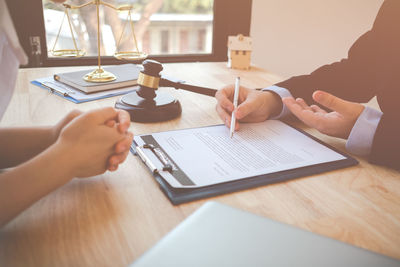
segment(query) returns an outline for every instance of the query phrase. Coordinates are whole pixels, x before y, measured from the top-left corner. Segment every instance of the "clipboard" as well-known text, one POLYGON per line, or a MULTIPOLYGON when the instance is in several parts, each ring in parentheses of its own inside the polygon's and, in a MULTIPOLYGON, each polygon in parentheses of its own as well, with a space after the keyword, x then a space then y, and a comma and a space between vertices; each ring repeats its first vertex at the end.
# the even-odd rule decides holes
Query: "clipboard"
MULTIPOLYGON (((170 185, 160 174, 161 171, 172 171, 175 162, 161 147, 157 147, 152 144, 146 143, 140 146, 134 141, 131 146, 131 152, 140 158, 144 165, 150 170, 163 193, 165 194, 172 204, 176 205, 197 200, 216 196, 248 189, 291 180, 294 179, 357 165, 358 161, 352 157, 340 151, 302 130, 287 124, 287 125, 303 134, 322 145, 343 156, 344 159, 307 166, 259 175, 210 185, 196 188, 176 188, 170 185), (151 160, 148 156, 148 153, 152 153, 154 156, 151 160)), ((140 137, 146 135, 140 135, 140 137)))

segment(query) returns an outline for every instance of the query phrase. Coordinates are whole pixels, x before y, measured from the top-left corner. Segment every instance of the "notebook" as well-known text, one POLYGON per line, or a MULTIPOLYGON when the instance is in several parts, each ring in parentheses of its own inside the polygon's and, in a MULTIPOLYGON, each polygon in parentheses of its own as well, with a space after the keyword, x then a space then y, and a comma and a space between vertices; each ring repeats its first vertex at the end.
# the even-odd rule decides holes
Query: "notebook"
POLYGON ((208 202, 175 228, 160 241, 137 260, 131 267, 189 267, 236 267, 287 266, 306 267, 313 266, 336 267, 340 266, 365 267, 400 267, 400 261, 357 247, 285 224, 214 202, 208 202))
POLYGON ((87 70, 55 74, 54 77, 55 80, 61 82, 74 88, 82 91, 86 93, 90 93, 132 86, 137 85, 137 80, 140 71, 140 67, 136 65, 132 64, 125 64, 121 65, 104 67, 104 70, 108 71, 112 73, 117 77, 116 80, 108 82, 100 83, 86 82, 83 77, 92 70, 87 70))

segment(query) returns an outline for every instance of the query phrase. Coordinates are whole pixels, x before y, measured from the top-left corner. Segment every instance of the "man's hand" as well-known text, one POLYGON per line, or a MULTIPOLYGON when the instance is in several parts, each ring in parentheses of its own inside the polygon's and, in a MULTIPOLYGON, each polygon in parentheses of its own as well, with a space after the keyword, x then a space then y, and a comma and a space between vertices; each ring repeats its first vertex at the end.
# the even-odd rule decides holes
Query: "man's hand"
POLYGON ((292 113, 302 121, 309 126, 315 128, 322 133, 332 136, 347 139, 356 121, 364 109, 364 106, 358 103, 346 101, 323 91, 315 91, 313 94, 313 99, 318 103, 334 111, 328 112, 316 105, 309 106, 304 100, 300 98, 294 99, 293 97, 283 98, 282 100, 292 113))
MULTIPOLYGON (((244 87, 240 87, 239 97, 238 101, 239 105, 235 111, 235 115, 238 121, 243 122, 261 122, 277 114, 282 108, 282 103, 279 96, 273 92, 265 91, 258 91, 244 87)), ((234 110, 233 100, 234 90, 234 86, 230 85, 219 90, 216 94, 217 104, 216 109, 220 117, 224 122, 227 127, 230 127, 231 119, 231 115, 234 110)), ((239 123, 236 123, 236 130, 239 130, 239 123)))

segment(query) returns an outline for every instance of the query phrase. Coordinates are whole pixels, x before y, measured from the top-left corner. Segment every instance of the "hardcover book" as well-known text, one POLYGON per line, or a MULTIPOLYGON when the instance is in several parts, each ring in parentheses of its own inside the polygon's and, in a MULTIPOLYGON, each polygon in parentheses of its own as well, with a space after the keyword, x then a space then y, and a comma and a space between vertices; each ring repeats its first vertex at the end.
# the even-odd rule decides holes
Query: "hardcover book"
POLYGON ((86 93, 90 93, 108 90, 131 86, 137 85, 137 80, 139 75, 140 69, 137 65, 131 64, 123 64, 114 66, 104 67, 105 70, 111 72, 117 77, 116 80, 108 82, 100 83, 87 82, 82 78, 91 71, 89 70, 78 71, 65 73, 55 74, 54 77, 55 80, 63 83, 86 93))

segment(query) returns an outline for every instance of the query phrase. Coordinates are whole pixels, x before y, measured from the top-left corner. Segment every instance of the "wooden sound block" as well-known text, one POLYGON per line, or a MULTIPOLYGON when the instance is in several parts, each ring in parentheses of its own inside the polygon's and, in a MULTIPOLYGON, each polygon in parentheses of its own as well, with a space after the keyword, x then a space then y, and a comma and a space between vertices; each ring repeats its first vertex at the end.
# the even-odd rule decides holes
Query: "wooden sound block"
POLYGON ((139 96, 136 92, 133 92, 123 96, 116 102, 115 107, 119 109, 126 110, 130 115, 131 121, 136 122, 157 122, 170 120, 180 116, 182 110, 180 102, 175 98, 169 94, 165 92, 157 92, 156 97, 151 100, 147 100, 139 96))

